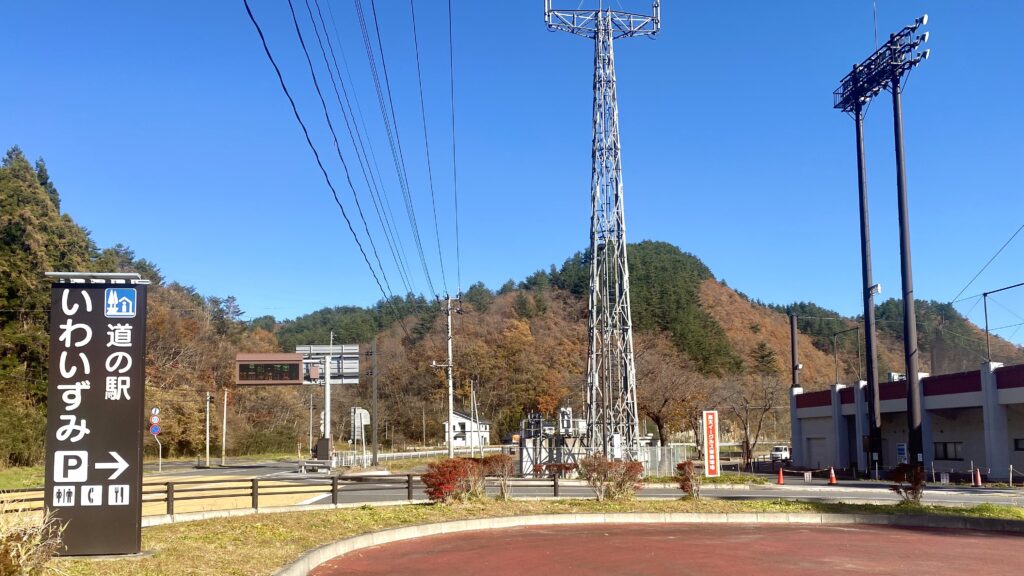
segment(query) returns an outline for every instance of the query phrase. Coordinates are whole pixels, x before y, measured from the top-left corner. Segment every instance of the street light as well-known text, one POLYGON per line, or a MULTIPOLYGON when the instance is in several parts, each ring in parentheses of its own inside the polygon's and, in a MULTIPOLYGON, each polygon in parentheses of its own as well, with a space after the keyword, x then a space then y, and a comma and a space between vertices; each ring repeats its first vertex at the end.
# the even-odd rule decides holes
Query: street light
POLYGON ((929 39, 929 33, 916 34, 919 28, 927 24, 927 15, 923 15, 896 33, 890 35, 890 39, 844 77, 834 93, 834 107, 852 115, 855 119, 860 207, 864 316, 867 356, 868 401, 871 414, 870 431, 870 448, 874 457, 880 457, 881 439, 880 430, 881 420, 877 373, 877 352, 871 267, 863 130, 864 107, 883 90, 892 92, 893 106, 901 260, 904 313, 904 346, 908 388, 908 419, 911 451, 920 465, 923 458, 923 439, 921 427, 920 385, 918 371, 916 316, 914 303, 903 143, 901 88, 902 79, 909 71, 928 58, 931 50, 919 50, 929 39))
POLYGON ((860 359, 859 336, 860 326, 851 328, 835 332, 832 335, 833 350, 834 354, 835 376, 835 383, 839 385, 839 368, 838 361, 837 338, 840 335, 851 332, 856 331, 858 332, 858 371, 859 369, 860 359))
POLYGON ((1024 286, 1024 283, 1019 283, 1017 284, 982 293, 984 306, 986 343, 986 359, 988 363, 992 362, 988 313, 987 300, 989 295, 1018 287, 1024 286))

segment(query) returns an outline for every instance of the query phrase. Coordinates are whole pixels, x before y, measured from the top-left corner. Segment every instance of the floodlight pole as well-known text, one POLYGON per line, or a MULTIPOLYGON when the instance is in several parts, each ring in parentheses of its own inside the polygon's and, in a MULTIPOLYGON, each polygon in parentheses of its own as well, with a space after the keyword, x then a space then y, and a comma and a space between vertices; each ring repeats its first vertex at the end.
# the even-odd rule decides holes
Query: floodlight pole
POLYGON ((870 283, 869 244, 867 238, 867 211, 862 129, 863 105, 884 89, 892 91, 900 237, 901 269, 904 310, 904 344, 908 398, 907 405, 910 447, 915 465, 923 465, 923 440, 916 323, 912 277, 902 124, 901 82, 903 75, 929 57, 929 50, 918 51, 919 47, 928 40, 929 33, 914 37, 919 28, 927 24, 927 15, 923 15, 912 24, 891 35, 889 41, 880 47, 842 79, 840 86, 834 93, 834 107, 848 113, 853 113, 857 122, 858 144, 858 163, 861 198, 862 249, 865 290, 865 323, 868 347, 869 379, 876 380, 870 397, 872 417, 872 450, 880 447, 880 438, 874 435, 876 427, 880 422, 875 363, 873 312, 873 287, 870 283))
POLYGON ((907 399, 909 440, 912 463, 923 467, 923 439, 919 371, 918 342, 911 259, 909 216, 906 185, 902 117, 901 90, 901 73, 898 68, 894 68, 890 82, 892 95, 899 223, 900 233, 900 253, 904 316, 904 349, 908 395, 907 399))
POLYGON ((870 227, 868 213, 867 180, 863 128, 863 103, 858 100, 855 104, 853 112, 856 131, 858 179, 860 218, 860 237, 862 261, 862 290, 864 318, 866 367, 866 379, 868 388, 867 401, 869 416, 868 445, 868 461, 864 463, 865 470, 869 472, 872 460, 881 465, 882 454, 881 447, 881 418, 877 366, 877 351, 876 328, 870 237, 870 227))

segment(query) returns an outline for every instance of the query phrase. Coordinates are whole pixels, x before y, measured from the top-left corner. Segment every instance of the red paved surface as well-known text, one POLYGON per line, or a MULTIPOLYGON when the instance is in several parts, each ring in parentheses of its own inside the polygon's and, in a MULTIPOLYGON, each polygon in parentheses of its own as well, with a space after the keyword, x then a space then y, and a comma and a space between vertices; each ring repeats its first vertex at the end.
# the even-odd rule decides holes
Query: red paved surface
POLYGON ((833 575, 981 574, 988 576, 1019 574, 1024 560, 1024 537, 994 533, 862 526, 734 525, 662 525, 657 524, 528 527, 428 537, 365 549, 329 561, 312 572, 312 576, 407 574, 457 576, 551 575, 728 575, 771 574, 780 576, 833 575))

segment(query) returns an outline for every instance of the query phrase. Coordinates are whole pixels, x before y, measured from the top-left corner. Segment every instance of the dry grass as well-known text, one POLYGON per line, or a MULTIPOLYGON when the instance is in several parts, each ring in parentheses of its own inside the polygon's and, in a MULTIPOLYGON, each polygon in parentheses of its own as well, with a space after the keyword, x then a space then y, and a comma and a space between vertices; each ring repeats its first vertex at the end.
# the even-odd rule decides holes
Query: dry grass
MULTIPOLYGON (((154 576, 260 575, 269 574, 314 547, 360 533, 407 525, 486 517, 537 514, 624 512, 694 512, 695 504, 690 500, 656 501, 635 500, 623 502, 609 501, 601 503, 589 500, 531 501, 501 501, 484 500, 455 505, 412 505, 376 508, 367 506, 361 508, 260 515, 158 526, 143 531, 143 548, 154 553, 148 558, 100 561, 62 559, 56 562, 58 568, 71 575, 154 576)), ((952 515, 1024 519, 1024 511, 1013 507, 986 505, 970 508, 909 507, 781 501, 741 501, 703 500, 698 511, 706 513, 765 512, 813 512, 898 514, 903 513, 952 515)))

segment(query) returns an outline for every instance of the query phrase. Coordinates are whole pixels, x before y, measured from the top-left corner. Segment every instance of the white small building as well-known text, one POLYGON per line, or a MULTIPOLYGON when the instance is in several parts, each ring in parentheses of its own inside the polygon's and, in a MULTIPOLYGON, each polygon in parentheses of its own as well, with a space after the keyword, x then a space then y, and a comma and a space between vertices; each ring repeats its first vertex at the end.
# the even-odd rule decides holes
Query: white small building
MULTIPOLYGON (((469 448, 473 446, 478 447, 489 445, 490 425, 488 422, 481 420, 475 420, 467 414, 458 411, 454 411, 454 437, 452 443, 455 448, 469 448)), ((445 420, 444 425, 446 433, 446 444, 451 429, 445 420)))

